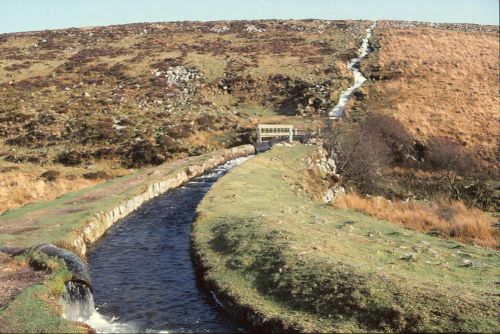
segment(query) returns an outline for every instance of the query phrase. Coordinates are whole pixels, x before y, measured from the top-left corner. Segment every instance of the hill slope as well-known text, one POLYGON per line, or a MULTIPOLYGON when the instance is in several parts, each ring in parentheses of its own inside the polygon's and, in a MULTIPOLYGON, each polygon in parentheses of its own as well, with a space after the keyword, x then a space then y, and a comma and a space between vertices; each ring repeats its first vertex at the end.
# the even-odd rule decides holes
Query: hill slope
MULTIPOLYGON (((128 174, 122 167, 140 167, 250 141, 250 128, 259 121, 279 121, 291 115, 324 113, 336 101, 341 89, 349 84, 352 75, 345 65, 354 55, 369 22, 307 20, 303 21, 255 21, 185 22, 141 24, 7 34, 0 35, 0 163, 0 181, 6 193, 0 193, 0 211, 38 200, 49 200, 69 190, 77 189, 113 176, 128 174), (55 170, 50 179, 40 176, 48 170, 55 170)), ((291 118, 285 121, 307 126, 315 119, 291 118)))
POLYGON ((413 135, 424 142, 430 138, 441 137, 451 138, 476 153, 489 167, 497 169, 500 164, 498 152, 500 133, 499 117, 500 113, 500 92, 499 33, 498 26, 477 26, 408 24, 403 22, 383 21, 378 24, 372 43, 375 50, 361 68, 373 82, 365 87, 366 99, 355 104, 355 110, 359 112, 370 112, 393 116, 413 135))

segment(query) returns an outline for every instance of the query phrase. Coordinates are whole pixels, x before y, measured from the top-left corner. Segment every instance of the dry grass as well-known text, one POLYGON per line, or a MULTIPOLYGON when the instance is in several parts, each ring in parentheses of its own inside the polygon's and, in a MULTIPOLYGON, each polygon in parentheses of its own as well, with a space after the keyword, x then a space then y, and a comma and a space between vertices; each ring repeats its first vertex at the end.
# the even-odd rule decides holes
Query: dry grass
POLYGON ((89 187, 105 181, 105 179, 126 175, 132 171, 122 168, 115 168, 111 164, 101 163, 91 170, 85 168, 75 167, 66 167, 55 165, 39 166, 27 163, 21 164, 8 163, 0 162, 0 213, 26 205, 31 203, 52 200, 68 192, 74 191, 89 187), (98 171, 106 171, 107 176, 89 179, 84 177, 84 174, 98 171), (56 171, 60 174, 53 179, 49 180, 41 175, 48 170, 56 171))
POLYGON ((371 86, 372 101, 368 103, 370 111, 394 116, 414 135, 424 140, 434 136, 441 136, 454 138, 466 146, 476 150, 483 159, 494 165, 498 149, 500 104, 499 80, 499 33, 464 32, 425 28, 411 30, 405 29, 386 29, 376 32, 380 42, 380 50, 371 56, 364 69, 369 72, 370 65, 378 66, 381 72, 394 74, 383 80, 377 81, 371 86))
POLYGON ((500 237, 499 233, 492 228, 492 218, 478 209, 465 206, 462 202, 450 201, 421 202, 417 201, 403 202, 389 201, 381 197, 366 198, 354 193, 340 195, 334 204, 339 207, 357 210, 405 227, 422 232, 436 232, 442 235, 464 242, 492 248, 498 248, 500 237))
POLYGON ((69 179, 65 178, 61 178, 50 182, 31 174, 19 172, 12 172, 10 173, 0 174, 0 213, 10 209, 18 208, 26 204, 41 201, 47 201, 58 197, 65 193, 77 190, 94 185, 103 180, 89 180, 81 178, 69 179))

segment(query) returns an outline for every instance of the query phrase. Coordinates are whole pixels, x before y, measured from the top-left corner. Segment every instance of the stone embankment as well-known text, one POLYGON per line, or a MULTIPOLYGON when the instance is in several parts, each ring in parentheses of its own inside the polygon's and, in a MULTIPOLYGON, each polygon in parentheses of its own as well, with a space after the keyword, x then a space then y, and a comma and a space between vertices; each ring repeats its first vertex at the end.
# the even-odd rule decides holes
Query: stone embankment
POLYGON ((167 179, 152 183, 144 187, 144 191, 124 201, 111 210, 99 213, 86 222, 85 226, 77 238, 72 243, 70 248, 76 251, 79 255, 83 256, 87 253, 88 247, 94 243, 115 223, 137 209, 146 202, 166 192, 179 186, 213 168, 230 160, 240 157, 254 154, 254 148, 250 145, 245 145, 224 151, 223 153, 215 155, 198 163, 188 166, 167 179))
POLYGON ((340 175, 337 174, 335 161, 333 159, 329 158, 327 152, 320 146, 318 146, 317 150, 306 158, 307 171, 311 174, 311 180, 317 180, 315 187, 313 187, 316 197, 320 197, 325 203, 330 203, 334 201, 338 194, 346 192, 340 182, 340 175))

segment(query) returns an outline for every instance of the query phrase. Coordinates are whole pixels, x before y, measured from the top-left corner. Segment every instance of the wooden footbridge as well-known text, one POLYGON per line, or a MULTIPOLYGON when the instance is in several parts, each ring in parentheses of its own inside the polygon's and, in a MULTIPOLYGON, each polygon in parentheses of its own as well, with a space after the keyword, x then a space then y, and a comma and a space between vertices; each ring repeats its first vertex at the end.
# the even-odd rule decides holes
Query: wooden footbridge
POLYGON ((283 141, 287 141, 291 143, 294 140, 298 140, 303 141, 309 137, 313 137, 320 134, 320 130, 319 127, 316 131, 310 130, 312 131, 307 132, 303 129, 296 128, 292 125, 278 124, 258 124, 257 129, 257 143, 260 144, 264 142, 283 141))
POLYGON ((289 143, 293 141, 293 134, 294 129, 293 125, 269 124, 258 124, 257 129, 257 143, 261 143, 267 141, 275 139, 288 139, 289 143))

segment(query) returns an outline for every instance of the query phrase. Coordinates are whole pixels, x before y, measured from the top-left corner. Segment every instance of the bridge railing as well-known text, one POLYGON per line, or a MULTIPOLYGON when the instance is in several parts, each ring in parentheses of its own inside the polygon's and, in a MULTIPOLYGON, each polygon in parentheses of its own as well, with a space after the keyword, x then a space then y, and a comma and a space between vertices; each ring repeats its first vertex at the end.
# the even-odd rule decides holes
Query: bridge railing
POLYGON ((290 142, 297 140, 303 142, 307 141, 307 140, 321 135, 320 129, 315 130, 309 129, 308 130, 296 128, 292 125, 274 124, 259 124, 257 127, 257 143, 276 141, 288 140, 290 142))
POLYGON ((257 143, 261 143, 264 141, 271 140, 277 138, 288 138, 288 141, 291 142, 293 141, 293 132, 294 128, 293 125, 271 124, 259 124, 257 128, 257 143))

